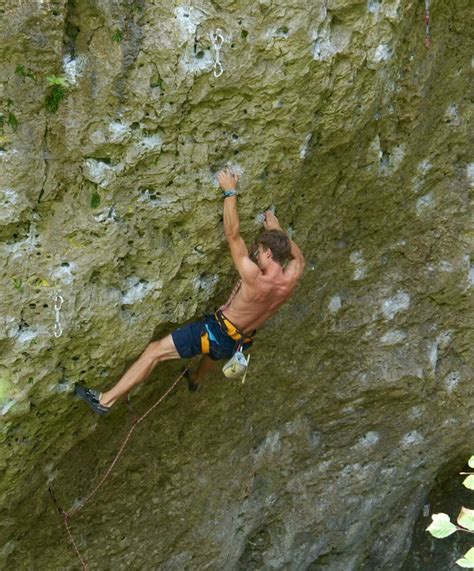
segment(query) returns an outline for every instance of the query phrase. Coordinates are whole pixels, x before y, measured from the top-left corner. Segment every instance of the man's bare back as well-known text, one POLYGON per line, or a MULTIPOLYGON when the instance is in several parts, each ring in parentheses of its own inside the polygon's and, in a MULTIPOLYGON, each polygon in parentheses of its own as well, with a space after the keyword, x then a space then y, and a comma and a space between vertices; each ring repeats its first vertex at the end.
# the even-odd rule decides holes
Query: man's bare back
POLYGON ((226 304, 220 308, 226 318, 236 325, 243 333, 250 334, 254 331, 260 329, 265 323, 291 296, 297 285, 297 281, 287 276, 283 270, 280 275, 268 277, 262 274, 254 283, 249 284, 239 281, 226 304))

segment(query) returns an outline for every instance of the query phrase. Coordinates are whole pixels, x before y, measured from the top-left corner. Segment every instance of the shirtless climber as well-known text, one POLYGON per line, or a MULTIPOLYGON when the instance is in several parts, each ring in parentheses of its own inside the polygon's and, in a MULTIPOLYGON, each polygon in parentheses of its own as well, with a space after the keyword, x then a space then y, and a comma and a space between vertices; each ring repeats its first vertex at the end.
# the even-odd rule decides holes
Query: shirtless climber
POLYGON ((158 363, 170 359, 189 358, 199 354, 204 354, 196 370, 188 374, 188 386, 191 391, 197 390, 203 378, 216 367, 216 360, 230 359, 238 348, 245 350, 251 345, 254 335, 264 324, 293 293, 302 275, 305 263, 301 250, 282 230, 276 217, 270 210, 265 213, 264 231, 257 240, 257 249, 251 256, 240 234, 240 224, 237 208, 237 189, 238 175, 226 167, 218 173, 218 181, 223 190, 224 206, 224 231, 234 263, 240 277, 227 303, 212 315, 207 316, 202 320, 183 326, 161 340, 150 343, 139 358, 110 390, 102 393, 78 384, 75 391, 99 415, 108 413, 117 400, 147 378, 158 363))

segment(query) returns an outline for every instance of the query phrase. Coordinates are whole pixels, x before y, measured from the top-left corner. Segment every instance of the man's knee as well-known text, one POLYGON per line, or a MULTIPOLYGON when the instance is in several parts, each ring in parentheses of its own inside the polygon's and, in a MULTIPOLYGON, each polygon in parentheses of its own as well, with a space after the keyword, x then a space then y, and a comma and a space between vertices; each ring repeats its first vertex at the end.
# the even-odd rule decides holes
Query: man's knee
POLYGON ((160 361, 164 354, 162 340, 149 343, 144 352, 144 355, 152 361, 156 363, 156 362, 160 361))
POLYGON ((144 354, 151 360, 156 364, 159 361, 177 358, 181 358, 180 357, 174 345, 171 335, 169 335, 160 340, 156 341, 150 343, 145 350, 144 354))

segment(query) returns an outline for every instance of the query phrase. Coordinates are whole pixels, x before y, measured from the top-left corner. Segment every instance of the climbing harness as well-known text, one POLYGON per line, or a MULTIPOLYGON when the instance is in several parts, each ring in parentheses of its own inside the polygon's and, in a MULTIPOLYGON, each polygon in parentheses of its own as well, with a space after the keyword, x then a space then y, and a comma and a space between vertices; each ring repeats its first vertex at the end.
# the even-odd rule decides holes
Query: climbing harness
POLYGON ((243 377, 243 383, 245 379, 247 373, 250 356, 246 358, 242 351, 243 344, 252 342, 253 338, 253 334, 249 335, 245 334, 229 320, 225 316, 222 311, 223 308, 227 308, 239 290, 242 284, 242 280, 239 280, 234 288, 228 301, 225 305, 215 312, 215 317, 222 331, 226 333, 231 338, 238 342, 235 352, 229 361, 227 361, 222 369, 223 374, 228 378, 238 378, 243 377))
POLYGON ((427 49, 431 48, 431 44, 430 21, 430 0, 425 0, 425 14, 424 18, 425 24, 425 33, 424 44, 427 49))
POLYGON ((139 424, 144 421, 147 416, 172 392, 186 374, 190 367, 188 365, 182 372, 175 381, 163 395, 141 416, 134 421, 119 450, 108 468, 96 486, 81 502, 68 511, 62 509, 51 486, 48 489, 52 499, 59 513, 63 519, 64 525, 69 538, 82 565, 84 571, 88 571, 88 564, 82 556, 72 534, 69 523, 71 518, 81 511, 88 502, 92 499, 108 478, 123 452, 133 433, 139 424))
POLYGON ((64 298, 58 292, 55 297, 54 306, 55 314, 55 318, 54 335, 56 339, 62 336, 63 331, 60 319, 60 314, 62 306, 64 302, 64 298))
POLYGON ((213 70, 214 76, 217 78, 221 76, 224 70, 223 66, 220 60, 220 51, 225 41, 220 29, 217 29, 215 32, 210 34, 210 39, 212 44, 215 51, 215 58, 213 70))

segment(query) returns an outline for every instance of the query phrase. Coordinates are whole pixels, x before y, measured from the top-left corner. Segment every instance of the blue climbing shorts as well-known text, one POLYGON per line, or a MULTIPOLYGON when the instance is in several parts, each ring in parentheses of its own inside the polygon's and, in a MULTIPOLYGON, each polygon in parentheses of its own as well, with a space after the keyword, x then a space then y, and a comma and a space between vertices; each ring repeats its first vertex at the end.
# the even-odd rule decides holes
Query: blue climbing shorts
POLYGON ((242 338, 236 327, 219 312, 215 314, 206 316, 201 320, 194 322, 179 328, 171 334, 176 348, 181 358, 190 358, 200 354, 205 354, 210 356, 213 360, 229 359, 234 355, 240 344, 240 350, 244 351, 250 347, 253 341, 253 336, 246 337, 242 338))

